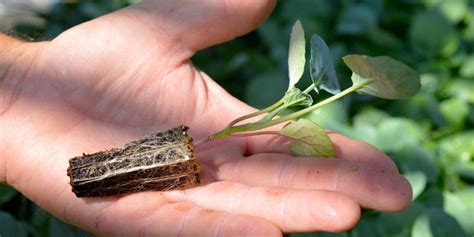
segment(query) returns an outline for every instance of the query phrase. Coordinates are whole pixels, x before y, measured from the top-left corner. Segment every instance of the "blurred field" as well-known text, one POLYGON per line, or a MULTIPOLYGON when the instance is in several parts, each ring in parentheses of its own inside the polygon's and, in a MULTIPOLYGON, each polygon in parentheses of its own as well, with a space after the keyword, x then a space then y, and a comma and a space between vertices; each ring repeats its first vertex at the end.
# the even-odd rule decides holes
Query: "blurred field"
MULTIPOLYGON (((287 55, 290 27, 296 19, 301 19, 308 40, 314 32, 323 37, 330 47, 342 87, 350 85, 350 72, 341 62, 341 57, 347 54, 388 55, 413 67, 422 75, 422 91, 411 99, 400 101, 388 101, 360 95, 352 95, 309 117, 329 128, 372 144, 386 152, 394 159, 402 173, 407 176, 413 186, 415 197, 413 205, 402 213, 382 213, 374 211, 365 211, 362 220, 356 228, 345 233, 334 234, 324 233, 300 234, 293 236, 386 236, 391 237, 400 236, 474 236, 474 0, 405 0, 393 1, 385 0, 281 0, 271 18, 254 32, 230 42, 199 52, 192 60, 232 94, 254 106, 262 107, 270 104, 281 97, 287 87, 287 55)), ((84 1, 68 3, 54 3, 48 10, 45 6, 33 7, 28 1, 28 11, 17 11, 30 17, 18 22, 5 6, 9 0, 0 3, 0 25, 6 33, 29 40, 49 40, 70 27, 129 4, 134 1, 84 1), (30 10, 39 11, 39 14, 30 14, 30 10)), ((8 186, 0 186, 0 236, 82 236, 88 234, 52 218, 8 186)), ((309 78, 307 71, 303 77, 309 78)))

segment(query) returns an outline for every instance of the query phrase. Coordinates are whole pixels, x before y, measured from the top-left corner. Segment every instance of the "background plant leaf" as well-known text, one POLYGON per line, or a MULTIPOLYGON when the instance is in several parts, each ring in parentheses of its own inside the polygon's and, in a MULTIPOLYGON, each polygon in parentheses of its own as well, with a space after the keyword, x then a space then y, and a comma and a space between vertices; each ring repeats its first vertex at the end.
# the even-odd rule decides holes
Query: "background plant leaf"
POLYGON ((8 213, 0 211, 0 236, 5 236, 26 237, 27 235, 26 231, 18 221, 12 216, 8 213))
POLYGON ((19 194, 18 193, 16 190, 9 186, 8 185, 0 184, 0 208, 2 204, 6 203, 12 199, 19 194))
POLYGON ((344 62, 353 72, 351 79, 355 85, 367 80, 374 80, 374 82, 359 89, 357 92, 364 93, 383 98, 390 99, 402 99, 414 95, 420 90, 421 86, 420 79, 416 71, 404 64, 387 56, 372 57, 364 55, 348 55, 342 58, 344 62))
POLYGON ((290 39, 288 59, 289 77, 289 85, 288 90, 292 88, 299 80, 303 74, 306 60, 305 55, 305 40, 304 31, 300 21, 298 19, 293 26, 291 35, 290 39))
POLYGON ((427 184, 427 179, 426 175, 422 172, 418 171, 413 171, 415 172, 409 172, 404 175, 410 183, 412 187, 413 191, 413 200, 415 200, 424 190, 427 184))
POLYGON ((428 55, 438 55, 436 54, 450 55, 455 51, 458 46, 455 29, 449 21, 438 9, 434 8, 429 10, 418 13, 415 17, 410 29, 410 40, 413 48, 419 52, 428 55))
POLYGON ((411 236, 416 237, 444 237, 446 236, 467 237, 467 235, 462 228, 458 222, 451 216, 441 209, 435 208, 424 210, 424 212, 415 220, 412 230, 411 236))
POLYGON ((290 138, 290 145, 292 150, 296 155, 301 156, 330 157, 334 157, 335 155, 334 147, 331 141, 323 128, 318 125, 310 120, 306 119, 300 119, 297 121, 289 124, 282 128, 280 132, 281 134, 290 138))
POLYGON ((313 82, 316 86, 316 92, 318 87, 332 94, 336 94, 340 92, 340 87, 334 66, 332 60, 329 49, 324 40, 316 34, 312 36, 310 43, 311 47, 311 54, 309 66, 310 66, 310 76, 313 82))

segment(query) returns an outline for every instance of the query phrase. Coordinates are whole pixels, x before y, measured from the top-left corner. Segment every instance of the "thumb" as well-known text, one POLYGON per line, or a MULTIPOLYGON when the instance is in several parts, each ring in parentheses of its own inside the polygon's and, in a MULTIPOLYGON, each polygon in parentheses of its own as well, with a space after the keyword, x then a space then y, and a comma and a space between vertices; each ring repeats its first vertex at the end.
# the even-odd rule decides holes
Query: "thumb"
POLYGON ((129 8, 123 10, 130 12, 136 17, 153 29, 157 34, 161 41, 164 37, 172 42, 168 43, 181 43, 183 48, 194 52, 232 39, 238 36, 245 34, 254 29, 264 20, 269 16, 275 5, 275 0, 242 1, 234 0, 224 0, 190 1, 181 0, 169 1, 149 0, 135 5, 129 8))

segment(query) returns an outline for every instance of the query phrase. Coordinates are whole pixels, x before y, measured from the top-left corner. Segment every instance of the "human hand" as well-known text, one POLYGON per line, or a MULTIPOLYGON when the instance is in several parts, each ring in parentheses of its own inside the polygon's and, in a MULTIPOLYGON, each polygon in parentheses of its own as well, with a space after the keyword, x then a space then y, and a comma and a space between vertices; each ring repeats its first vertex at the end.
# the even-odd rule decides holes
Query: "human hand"
POLYGON ((100 235, 200 235, 231 235, 244 234, 279 235, 283 232, 319 231, 341 231, 354 226, 359 219, 360 207, 389 211, 397 211, 406 208, 411 200, 411 190, 407 181, 399 174, 391 159, 367 144, 351 140, 339 134, 329 134, 336 146, 337 159, 294 158, 283 140, 268 136, 224 140, 198 148, 197 156, 203 167, 203 185, 192 189, 168 192, 143 192, 120 197, 77 199, 72 192, 66 172, 69 158, 82 154, 119 146, 137 137, 183 124, 191 127, 190 136, 198 139, 222 128, 233 119, 254 110, 229 95, 204 73, 193 67, 189 59, 196 51, 241 35, 253 29, 269 15, 274 5, 274 1, 214 1, 185 3, 178 1, 147 1, 121 10, 70 29, 51 42, 15 44, 9 55, 19 52, 9 67, 1 62, 0 79, 0 181, 6 181, 44 209, 63 220, 100 235))

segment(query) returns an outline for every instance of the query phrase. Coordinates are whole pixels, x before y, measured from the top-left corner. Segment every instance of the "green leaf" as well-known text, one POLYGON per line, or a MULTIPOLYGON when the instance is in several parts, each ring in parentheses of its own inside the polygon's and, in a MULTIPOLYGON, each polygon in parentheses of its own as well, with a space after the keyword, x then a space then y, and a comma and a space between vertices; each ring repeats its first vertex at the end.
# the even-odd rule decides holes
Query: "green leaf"
POLYGON ((439 169, 435 162, 435 153, 430 151, 419 145, 412 145, 404 148, 392 155, 399 166, 402 172, 407 173, 412 173, 419 172, 423 173, 429 183, 434 183, 438 180, 439 174, 439 169))
POLYGON ((337 233, 323 232, 318 232, 316 233, 297 233, 286 235, 289 237, 348 237, 350 236, 348 232, 337 233))
MULTIPOLYGON (((413 202, 408 209, 401 212, 395 213, 380 213, 380 215, 376 217, 376 221, 377 221, 379 225, 381 230, 381 234, 376 236, 391 237, 399 237, 410 236, 410 231, 411 231, 409 227, 412 226, 413 222, 422 211, 425 208, 416 202, 413 202)), ((373 236, 369 231, 368 235, 359 235, 362 236, 373 236)))
POLYGON ((462 126, 467 117, 469 113, 469 105, 463 100, 459 98, 454 97, 443 101, 440 104, 440 110, 444 117, 448 123, 454 126, 462 126))
POLYGON ((417 93, 421 86, 420 79, 417 73, 413 69, 406 65, 387 56, 372 57, 363 55, 348 55, 343 57, 344 63, 351 69, 353 73, 351 78, 354 84, 357 84, 365 82, 369 80, 372 82, 358 90, 359 93, 364 93, 383 98, 390 99, 399 99, 411 96, 417 93))
POLYGON ((441 153, 441 157, 446 157, 451 160, 455 163, 466 162, 474 162, 474 130, 470 130, 468 131, 460 132, 444 138, 439 142, 439 148, 441 153))
POLYGON ((447 192, 443 193, 443 205, 446 212, 455 217, 466 232, 470 236, 474 236, 474 187, 469 188, 455 193, 447 192))
POLYGON ((250 81, 246 88, 244 96, 246 102, 255 107, 260 108, 264 108, 272 104, 276 101, 280 99, 282 94, 286 91, 286 78, 279 73, 271 71, 272 72, 264 72, 258 75, 250 81), (262 93, 263 90, 266 93, 262 93))
POLYGON ((376 12, 375 12, 367 6, 363 4, 354 4, 347 8, 343 11, 339 21, 336 28, 337 32, 341 34, 354 35, 361 35, 366 33, 370 30, 376 26, 377 20, 376 12))
POLYGON ((412 237, 438 237, 453 236, 460 237, 467 236, 458 222, 451 216, 442 210, 437 208, 432 208, 426 210, 416 219, 412 229, 412 237))
POLYGON ((293 87, 285 93, 285 96, 283 97, 283 101, 285 105, 292 106, 303 106, 307 107, 312 105, 313 101, 312 97, 308 94, 307 93, 303 93, 300 89, 293 87))
POLYGON ((302 117, 310 120, 326 128, 337 132, 342 133, 347 135, 350 129, 348 125, 348 108, 347 103, 344 103, 344 101, 339 100, 325 106, 321 109, 316 110, 306 114, 302 117))
POLYGON ((18 222, 8 213, 0 211, 0 236, 9 236, 21 237, 24 236, 26 237, 27 235, 26 231, 22 228, 21 224, 18 222))
POLYGON ((316 88, 320 88, 332 94, 336 94, 340 92, 340 88, 330 53, 328 47, 325 42, 321 37, 317 35, 313 35, 310 43, 311 47, 310 68, 310 75, 313 82, 316 86, 316 88))
POLYGON ((474 9, 471 8, 468 12, 464 23, 466 26, 463 32, 463 39, 465 39, 467 41, 473 42, 471 41, 474 40, 474 9))
POLYGON ((383 236, 382 234, 383 230, 380 224, 382 224, 373 218, 371 218, 363 217, 356 227, 351 230, 351 237, 365 237, 369 236, 370 237, 379 236, 383 236))
POLYGON ((66 237, 87 236, 92 236, 92 235, 86 232, 71 225, 66 224, 55 218, 51 218, 49 222, 49 236, 54 237, 66 237))
POLYGON ((455 24, 456 24, 463 20, 463 19, 467 13, 469 8, 467 1, 468 0, 457 0, 453 1, 437 1, 438 8, 448 20, 455 24))
POLYGON ((412 186, 413 194, 413 200, 414 200, 423 192, 425 188, 427 183, 427 179, 426 175, 422 172, 418 171, 413 172, 405 173, 404 175, 412 186))
POLYGON ((17 195, 18 193, 16 190, 9 186, 2 184, 0 184, 0 206, 5 203, 9 201, 17 195))
POLYGON ((468 56, 463 62, 460 69, 460 74, 462 77, 469 78, 474 78, 474 56, 468 56))
POLYGON ((410 29, 410 39, 414 49, 423 54, 430 57, 438 54, 449 55, 455 52, 455 49, 459 46, 456 37, 456 29, 438 10, 429 10, 428 11, 422 12, 416 15, 410 29))
POLYGON ((280 132, 281 134, 290 138, 290 145, 292 150, 296 155, 301 156, 331 157, 335 157, 335 153, 333 145, 331 141, 323 128, 322 128, 315 123, 307 119, 300 119, 297 121, 289 124, 282 128, 280 132))
POLYGON ((351 138, 361 140, 366 142, 370 144, 375 144, 377 140, 376 139, 379 124, 386 120, 386 119, 390 118, 390 115, 382 111, 374 109, 365 109, 353 117, 353 130, 350 135, 351 138))
POLYGON ((300 21, 298 19, 293 26, 291 35, 290 40, 288 60, 289 72, 289 81, 290 79, 288 90, 292 88, 298 82, 302 75, 304 71, 305 61, 305 40, 304 31, 300 21))
POLYGON ((459 80, 450 81, 442 88, 442 92, 443 96, 450 97, 457 97, 468 102, 473 103, 474 103, 474 80, 462 79, 457 79, 459 80))
POLYGON ((416 124, 411 120, 406 119, 402 118, 391 118, 385 120, 381 122, 377 128, 377 132, 375 136, 375 140, 373 145, 382 150, 388 152, 393 152, 400 151, 404 148, 418 145, 420 141, 424 139, 425 135, 416 124))
POLYGON ((369 124, 373 126, 377 126, 382 122, 385 120, 390 118, 389 114, 383 111, 373 108, 369 107, 364 109, 356 115, 354 116, 353 120, 354 126, 357 126, 363 124, 369 124))

